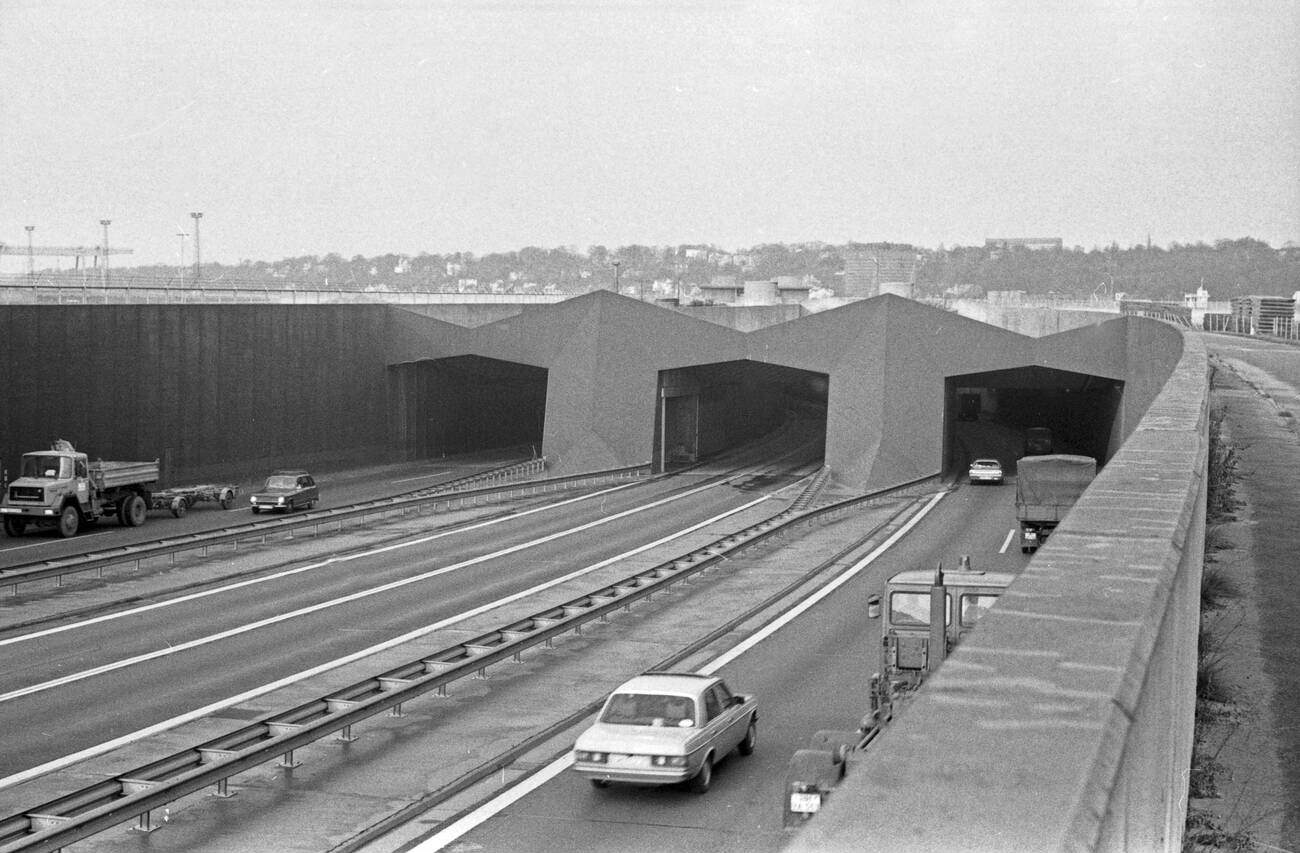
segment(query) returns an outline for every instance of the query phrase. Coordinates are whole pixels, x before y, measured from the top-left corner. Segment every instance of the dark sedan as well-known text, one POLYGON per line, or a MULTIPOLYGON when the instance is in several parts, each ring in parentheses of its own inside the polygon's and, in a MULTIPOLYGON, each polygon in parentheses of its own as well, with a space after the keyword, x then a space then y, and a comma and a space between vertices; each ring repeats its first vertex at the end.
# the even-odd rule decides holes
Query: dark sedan
POLYGON ((252 512, 256 514, 264 510, 274 510, 293 511, 301 507, 311 509, 319 498, 319 489, 313 478, 308 472, 300 470, 278 470, 270 475, 261 489, 251 496, 250 501, 252 512))

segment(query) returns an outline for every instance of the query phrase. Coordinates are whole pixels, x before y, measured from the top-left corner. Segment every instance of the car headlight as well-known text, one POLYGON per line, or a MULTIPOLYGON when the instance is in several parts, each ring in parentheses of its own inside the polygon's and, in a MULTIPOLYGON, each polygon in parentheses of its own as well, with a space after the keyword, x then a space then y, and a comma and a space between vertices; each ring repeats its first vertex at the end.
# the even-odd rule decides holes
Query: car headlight
POLYGON ((579 761, 595 763, 607 763, 607 753, 579 750, 575 750, 575 760, 579 761))
POLYGON ((669 767, 683 767, 687 764, 685 756, 677 755, 667 756, 657 755, 652 757, 652 763, 654 766, 669 767))
POLYGON ((285 500, 284 497, 280 497, 276 500, 277 505, 283 505, 285 500))
POLYGON ((253 506, 258 504, 258 499, 256 496, 252 496, 251 498, 250 496, 250 502, 253 506))

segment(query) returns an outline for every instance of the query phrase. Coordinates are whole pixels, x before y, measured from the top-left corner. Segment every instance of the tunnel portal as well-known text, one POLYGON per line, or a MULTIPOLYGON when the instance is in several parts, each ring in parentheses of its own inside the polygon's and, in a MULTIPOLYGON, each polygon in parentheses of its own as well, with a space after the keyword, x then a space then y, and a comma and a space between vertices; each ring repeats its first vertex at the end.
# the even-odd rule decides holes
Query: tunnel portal
POLYGON ((672 470, 712 456, 781 429, 786 432, 790 447, 811 443, 811 453, 821 459, 825 447, 828 379, 826 374, 748 360, 740 360, 659 371, 654 439, 656 471, 672 470))
POLYGON ((547 390, 548 372, 545 368, 473 355, 464 355, 398 365, 390 370, 390 381, 397 410, 394 419, 408 458, 425 458, 484 450, 529 446, 536 455, 541 453, 547 390))
POLYGON ((945 378, 945 475, 960 475, 975 457, 997 457, 1010 472, 1016 460, 1031 453, 1054 452, 1092 456, 1101 467, 1122 442, 1119 415, 1124 383, 1116 379, 1037 366, 953 376, 945 378), (1051 437, 1050 449, 1035 440, 1027 440, 1027 430, 1046 427, 1051 437))

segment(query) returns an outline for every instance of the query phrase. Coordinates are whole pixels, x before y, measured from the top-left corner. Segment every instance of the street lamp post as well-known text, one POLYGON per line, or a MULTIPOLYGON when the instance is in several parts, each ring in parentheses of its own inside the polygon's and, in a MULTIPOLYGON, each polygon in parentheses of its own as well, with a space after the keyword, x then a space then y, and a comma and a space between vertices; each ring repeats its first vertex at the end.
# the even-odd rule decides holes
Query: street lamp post
POLYGON ((108 227, 111 223, 111 220, 101 218, 100 223, 103 228, 103 242, 102 247, 103 257, 103 261, 101 269, 101 285, 107 288, 109 277, 108 269, 109 265, 109 252, 108 227))
POLYGON ((29 280, 34 282, 34 256, 33 252, 32 235, 35 227, 33 224, 24 226, 28 236, 29 275, 29 280))
POLYGON ((201 282, 201 255, 199 221, 203 215, 201 212, 191 212, 190 215, 194 221, 195 269, 195 281, 197 287, 201 282))
POLYGON ((180 240, 180 250, 178 268, 180 287, 184 288, 185 268, 184 253, 185 239, 189 233, 182 231, 176 232, 180 240))

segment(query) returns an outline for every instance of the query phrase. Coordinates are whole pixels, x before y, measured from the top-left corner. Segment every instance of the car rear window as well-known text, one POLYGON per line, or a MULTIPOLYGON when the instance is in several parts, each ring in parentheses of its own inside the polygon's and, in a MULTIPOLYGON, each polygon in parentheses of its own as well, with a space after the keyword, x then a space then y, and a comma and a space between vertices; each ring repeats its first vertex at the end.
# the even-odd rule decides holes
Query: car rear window
POLYGON ((619 725, 654 726, 679 726, 684 721, 695 721, 695 703, 693 699, 685 696, 636 693, 616 693, 608 701, 600 719, 604 723, 619 725))

